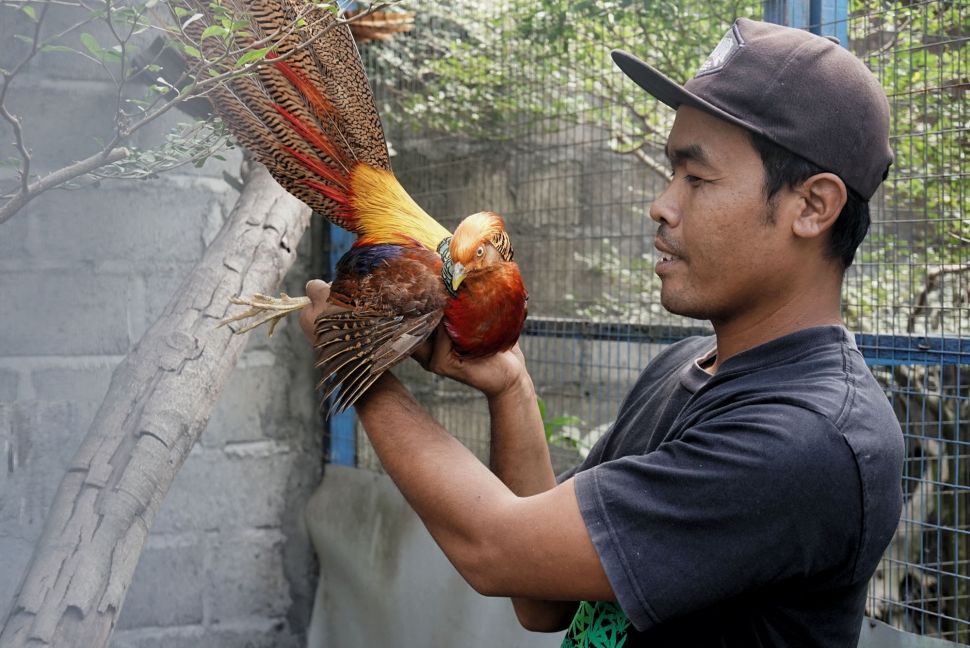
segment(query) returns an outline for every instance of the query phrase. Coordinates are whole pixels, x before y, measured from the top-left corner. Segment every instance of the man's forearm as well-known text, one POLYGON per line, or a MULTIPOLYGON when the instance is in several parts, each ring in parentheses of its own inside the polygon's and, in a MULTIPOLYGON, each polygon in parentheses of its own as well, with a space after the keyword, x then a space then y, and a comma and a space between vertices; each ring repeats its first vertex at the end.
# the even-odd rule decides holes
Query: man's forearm
POLYGON ((356 404, 357 413, 384 468, 447 556, 469 582, 475 587, 476 562, 490 536, 487 520, 494 518, 496 509, 517 498, 474 455, 436 422, 393 375, 385 374, 356 404))
MULTIPOLYGON (((524 373, 512 389, 489 399, 491 427, 490 465, 493 471, 517 496, 529 496, 553 488, 556 482, 535 390, 530 377, 524 373)), ((576 602, 551 601, 512 597, 512 602, 518 620, 525 628, 536 631, 556 631, 566 628, 576 609, 576 602)))
MULTIPOLYGON (((505 484, 460 443, 438 425, 393 376, 386 375, 358 402, 357 412, 384 467, 449 559, 475 590, 492 595, 512 595, 517 616, 525 628, 546 631, 565 628, 575 609, 575 604, 545 599, 559 588, 549 582, 579 566, 572 557, 555 559, 556 546, 536 553, 537 547, 546 545, 515 540, 516 536, 529 535, 531 527, 523 527, 515 517, 536 521, 543 516, 567 512, 565 508, 542 507, 524 516, 507 515, 522 499, 554 494, 555 483, 531 383, 492 403, 499 425, 495 457, 519 494, 505 484), (568 567, 539 578, 542 567, 531 562, 538 557, 546 560, 548 568, 568 567), (522 577, 535 568, 536 579, 522 577), (517 460, 513 455, 519 450, 527 459, 517 460)), ((575 583, 578 589, 604 590, 605 584, 598 564, 590 579, 575 583)), ((570 521, 575 538, 588 546, 589 541, 581 524, 577 528, 578 510, 570 521)), ((552 525, 564 535, 568 527, 552 525)), ((576 545, 563 538, 564 546, 576 545)))
POLYGON ((528 374, 523 374, 512 388, 501 394, 489 399, 489 408, 491 425, 490 466, 493 471, 517 496, 528 496, 553 488, 556 483, 533 384, 528 374))

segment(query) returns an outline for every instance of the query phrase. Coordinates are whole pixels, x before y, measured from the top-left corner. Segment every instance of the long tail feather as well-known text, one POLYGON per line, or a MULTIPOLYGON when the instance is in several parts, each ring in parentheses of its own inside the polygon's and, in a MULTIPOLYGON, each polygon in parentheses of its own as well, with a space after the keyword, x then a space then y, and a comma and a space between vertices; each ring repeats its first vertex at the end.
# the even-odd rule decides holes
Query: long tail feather
POLYGON ((378 169, 389 170, 388 155, 381 123, 350 28, 325 8, 298 0, 233 0, 221 5, 231 18, 248 26, 235 32, 232 40, 201 36, 208 26, 222 24, 209 3, 199 0, 192 2, 203 18, 185 26, 186 37, 202 52, 211 70, 219 74, 237 69, 245 53, 269 47, 264 64, 253 74, 230 79, 208 93, 211 103, 240 142, 290 192, 341 227, 361 234, 361 226, 350 204, 351 176, 354 165, 361 162, 378 169))
MULTIPOLYGON (((397 33, 412 31, 414 24, 415 12, 399 12, 377 11, 364 16, 354 21, 350 25, 353 36, 358 43, 365 43, 376 40, 387 40, 397 33)), ((350 18, 358 15, 360 11, 348 11, 346 15, 350 18)))

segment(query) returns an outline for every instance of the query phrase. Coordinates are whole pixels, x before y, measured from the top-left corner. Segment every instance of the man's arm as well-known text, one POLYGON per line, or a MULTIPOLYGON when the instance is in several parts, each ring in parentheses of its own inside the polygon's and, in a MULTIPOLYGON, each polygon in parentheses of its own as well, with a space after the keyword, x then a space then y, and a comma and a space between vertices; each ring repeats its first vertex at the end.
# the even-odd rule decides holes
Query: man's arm
MULTIPOLYGON (((488 398, 491 426, 490 465, 494 473, 517 495, 521 497, 533 495, 550 490, 556 486, 543 424, 537 404, 537 398, 531 378, 524 370, 520 379, 507 392, 488 398)), ((555 631, 567 628, 575 613, 577 605, 576 601, 550 601, 515 597, 512 601, 518 620, 524 628, 535 631, 555 631)))
POLYGON ((473 587, 484 595, 556 600, 613 599, 613 594, 582 519, 571 480, 536 495, 519 498, 459 442, 435 422, 395 377, 387 374, 357 402, 357 412, 384 467, 452 563, 473 587))
MULTIPOLYGON (((521 374, 506 372, 513 357, 506 355, 485 367, 476 367, 478 386, 487 394, 495 421, 495 462, 512 489, 477 460, 466 448, 439 426, 393 376, 385 375, 357 402, 357 411, 383 466, 449 559, 468 582, 482 594, 535 599, 518 612, 527 627, 550 629, 563 626, 575 604, 551 605, 541 601, 613 600, 614 596, 580 514, 572 480, 555 486, 534 394, 523 365, 521 374)), ((307 291, 314 304, 300 316, 305 331, 311 332, 315 317, 326 308, 326 284, 312 282, 307 291)))
MULTIPOLYGON (((433 349, 423 349, 416 359, 431 371, 463 382, 481 390, 487 396, 491 424, 490 467, 494 474, 517 496, 526 497, 548 491, 557 485, 549 454, 548 445, 533 383, 525 367, 524 357, 517 345, 503 356, 489 361, 493 366, 483 370, 481 361, 462 361, 453 354, 450 339, 442 330, 435 338, 433 349)), ((536 631, 552 631, 566 629, 575 613, 577 603, 573 601, 553 601, 514 597, 511 601, 522 627, 536 631)))

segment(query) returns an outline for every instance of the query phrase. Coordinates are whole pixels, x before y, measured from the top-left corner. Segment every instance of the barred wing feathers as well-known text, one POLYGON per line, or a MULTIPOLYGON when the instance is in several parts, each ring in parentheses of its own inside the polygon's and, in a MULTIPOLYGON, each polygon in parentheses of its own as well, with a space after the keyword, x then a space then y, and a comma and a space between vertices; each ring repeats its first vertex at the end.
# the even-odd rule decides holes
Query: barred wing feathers
POLYGON ((338 263, 329 301, 349 309, 345 312, 318 318, 315 325, 316 341, 314 345, 320 355, 317 364, 324 376, 318 387, 324 389, 324 399, 329 398, 341 386, 330 412, 339 412, 348 407, 384 372, 408 357, 435 329, 442 319, 448 295, 440 279, 441 259, 434 253, 415 241, 408 245, 356 244, 338 263))

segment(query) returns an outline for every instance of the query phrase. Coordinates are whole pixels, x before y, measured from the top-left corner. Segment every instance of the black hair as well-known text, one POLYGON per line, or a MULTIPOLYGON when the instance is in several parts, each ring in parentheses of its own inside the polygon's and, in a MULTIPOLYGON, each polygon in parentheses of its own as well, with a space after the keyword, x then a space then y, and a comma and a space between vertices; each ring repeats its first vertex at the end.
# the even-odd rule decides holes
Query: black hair
MULTIPOLYGON (((764 193, 770 205, 774 196, 783 188, 794 188, 805 180, 814 175, 825 172, 823 168, 793 153, 758 134, 748 131, 753 145, 761 157, 765 172, 764 193)), ((839 259, 844 272, 852 263, 857 249, 864 238, 870 226, 869 203, 847 186, 847 200, 830 231, 828 251, 831 257, 839 259)), ((769 214, 773 214, 773 209, 769 209, 769 214)))

